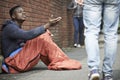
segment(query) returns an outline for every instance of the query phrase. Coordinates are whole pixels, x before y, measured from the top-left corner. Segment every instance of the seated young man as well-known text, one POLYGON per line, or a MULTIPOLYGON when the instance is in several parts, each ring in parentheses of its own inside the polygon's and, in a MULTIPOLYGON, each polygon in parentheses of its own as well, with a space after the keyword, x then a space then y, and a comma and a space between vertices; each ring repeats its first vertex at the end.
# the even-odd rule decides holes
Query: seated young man
POLYGON ((4 59, 4 61, 2 65, 2 69, 7 73, 18 73, 30 70, 32 68, 39 62, 39 60, 43 61, 43 63, 45 63, 48 68, 48 69, 53 70, 64 70, 64 69, 68 70, 81 69, 81 65, 80 62, 69 58, 53 41, 51 37, 51 34, 49 30, 47 29, 49 28, 61 20, 61 17, 56 18, 54 19, 50 19, 49 22, 44 25, 42 25, 33 29, 26 31, 20 28, 25 20, 26 16, 24 10, 21 6, 14 6, 14 7, 10 9, 9 13, 11 18, 11 20, 8 20, 3 24, 2 29, 2 48, 4 59))

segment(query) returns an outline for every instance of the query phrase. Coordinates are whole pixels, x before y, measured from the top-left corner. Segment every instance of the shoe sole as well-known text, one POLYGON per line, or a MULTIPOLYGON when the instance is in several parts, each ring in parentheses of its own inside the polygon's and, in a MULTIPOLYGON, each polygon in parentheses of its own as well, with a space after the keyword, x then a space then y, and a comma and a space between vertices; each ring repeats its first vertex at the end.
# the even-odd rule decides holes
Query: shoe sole
POLYGON ((100 80, 100 75, 99 74, 96 74, 92 75, 90 80, 100 80))

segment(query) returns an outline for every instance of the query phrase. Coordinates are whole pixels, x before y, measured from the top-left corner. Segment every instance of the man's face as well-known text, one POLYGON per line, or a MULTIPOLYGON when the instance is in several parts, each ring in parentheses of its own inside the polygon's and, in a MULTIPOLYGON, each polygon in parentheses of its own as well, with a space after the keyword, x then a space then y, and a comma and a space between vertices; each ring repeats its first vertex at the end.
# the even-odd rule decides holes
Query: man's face
POLYGON ((14 20, 25 21, 26 17, 25 13, 22 7, 17 7, 19 8, 16 8, 14 12, 12 17, 14 20))

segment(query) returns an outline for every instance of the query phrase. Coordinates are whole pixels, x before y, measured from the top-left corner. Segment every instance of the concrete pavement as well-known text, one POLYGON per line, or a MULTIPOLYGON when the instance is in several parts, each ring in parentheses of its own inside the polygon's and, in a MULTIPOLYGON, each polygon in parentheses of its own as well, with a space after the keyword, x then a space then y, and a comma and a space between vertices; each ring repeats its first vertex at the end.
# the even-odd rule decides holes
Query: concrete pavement
MULTIPOLYGON (((18 74, 0 74, 0 80, 88 80, 88 76, 87 78, 89 71, 88 72, 87 61, 87 57, 86 52, 84 48, 70 48, 64 52, 70 57, 70 58, 75 59, 80 61, 82 65, 82 69, 80 70, 70 70, 56 71, 48 70, 46 66, 41 62, 40 61, 38 65, 37 65, 30 71, 18 74)), ((112 80, 120 80, 120 57, 119 59, 120 55, 119 49, 120 47, 120 43, 118 43, 118 52, 116 58, 115 63, 113 67, 113 73, 114 79, 112 80)), ((103 44, 101 44, 100 49, 101 60, 100 69, 102 66, 102 62, 104 54, 103 44)))

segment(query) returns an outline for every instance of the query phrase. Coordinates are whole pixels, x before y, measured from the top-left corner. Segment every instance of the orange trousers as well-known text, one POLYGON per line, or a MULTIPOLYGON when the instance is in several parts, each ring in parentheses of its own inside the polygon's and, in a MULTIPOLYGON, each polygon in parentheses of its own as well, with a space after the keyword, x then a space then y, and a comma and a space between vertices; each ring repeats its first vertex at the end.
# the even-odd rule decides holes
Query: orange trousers
POLYGON ((5 63, 8 65, 9 73, 17 73, 27 71, 34 67, 39 61, 39 60, 43 61, 43 63, 49 68, 47 69, 54 70, 74 70, 81 69, 81 65, 79 61, 72 59, 71 59, 56 45, 52 39, 51 34, 49 31, 46 31, 46 32, 39 36, 31 40, 27 41, 22 50, 17 54, 13 57, 9 57, 5 59, 5 63))

